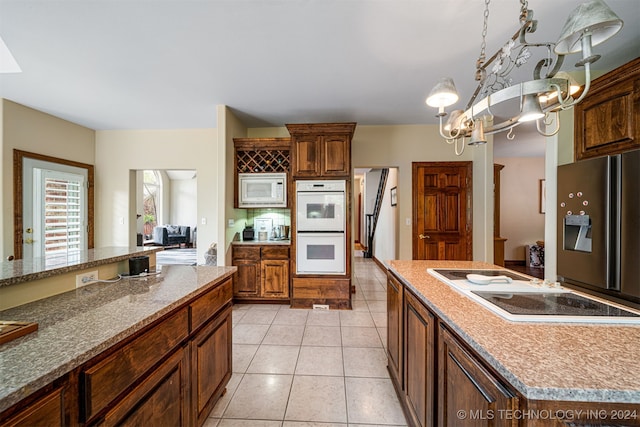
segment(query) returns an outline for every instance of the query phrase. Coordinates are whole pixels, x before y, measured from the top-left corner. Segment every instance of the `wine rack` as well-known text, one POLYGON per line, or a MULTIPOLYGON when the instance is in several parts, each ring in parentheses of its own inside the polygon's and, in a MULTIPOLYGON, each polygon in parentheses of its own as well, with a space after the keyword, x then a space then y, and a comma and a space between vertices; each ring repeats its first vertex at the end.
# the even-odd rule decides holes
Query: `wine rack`
POLYGON ((286 149, 271 149, 267 150, 236 150, 237 164, 237 173, 258 173, 281 172, 289 172, 290 164, 290 150, 286 149))

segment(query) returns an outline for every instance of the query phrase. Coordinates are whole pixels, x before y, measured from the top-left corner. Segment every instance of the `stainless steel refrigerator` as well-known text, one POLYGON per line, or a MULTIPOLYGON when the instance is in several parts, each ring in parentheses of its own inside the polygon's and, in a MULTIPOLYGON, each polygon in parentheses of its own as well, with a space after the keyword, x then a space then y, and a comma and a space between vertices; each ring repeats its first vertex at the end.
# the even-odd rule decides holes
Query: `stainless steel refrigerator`
POLYGON ((557 271, 562 281, 640 304, 640 149, 619 155, 596 158, 558 167, 558 256, 557 271))

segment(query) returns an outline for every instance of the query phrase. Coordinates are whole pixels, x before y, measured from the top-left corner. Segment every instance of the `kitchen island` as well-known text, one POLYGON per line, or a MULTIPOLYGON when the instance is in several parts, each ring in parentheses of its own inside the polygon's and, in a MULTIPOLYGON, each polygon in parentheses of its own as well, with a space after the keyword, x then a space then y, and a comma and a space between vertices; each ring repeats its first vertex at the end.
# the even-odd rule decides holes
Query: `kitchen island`
POLYGON ((0 312, 0 318, 6 320, 36 322, 40 325, 37 331, 0 346, 0 423, 63 425, 103 422, 108 425, 156 417, 168 422, 183 425, 201 425, 226 386, 231 374, 231 316, 232 278, 236 267, 190 266, 162 266, 158 274, 137 278, 126 278, 114 283, 97 283, 0 312))
POLYGON ((640 425, 640 325, 544 323, 514 322, 505 320, 429 274, 427 268, 456 268, 485 269, 497 267, 486 263, 465 261, 390 261, 388 281, 388 347, 389 371, 408 418, 413 425, 453 425, 473 420, 477 422, 491 420, 498 425, 566 425, 571 422, 586 424, 640 425))
POLYGON ((133 257, 148 256, 151 270, 155 267, 155 253, 164 249, 160 247, 104 247, 69 253, 64 253, 41 257, 0 262, 0 310, 6 309, 71 290, 76 287, 76 276, 87 272, 96 273, 100 279, 113 278, 119 274, 128 272, 128 260, 133 257))

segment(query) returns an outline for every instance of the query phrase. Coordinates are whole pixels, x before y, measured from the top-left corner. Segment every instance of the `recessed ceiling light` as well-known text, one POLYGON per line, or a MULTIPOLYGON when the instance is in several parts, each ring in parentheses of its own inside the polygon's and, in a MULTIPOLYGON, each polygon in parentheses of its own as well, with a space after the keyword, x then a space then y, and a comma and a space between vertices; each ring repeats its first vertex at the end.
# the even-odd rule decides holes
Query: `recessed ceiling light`
POLYGON ((18 73, 23 72, 13 56, 2 38, 0 36, 0 73, 18 73))

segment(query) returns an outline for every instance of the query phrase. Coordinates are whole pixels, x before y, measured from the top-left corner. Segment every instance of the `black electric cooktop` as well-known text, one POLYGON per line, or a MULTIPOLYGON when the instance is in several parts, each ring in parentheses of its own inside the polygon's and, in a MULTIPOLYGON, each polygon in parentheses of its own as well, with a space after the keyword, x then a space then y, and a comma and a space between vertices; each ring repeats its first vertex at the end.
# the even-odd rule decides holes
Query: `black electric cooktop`
POLYGON ((507 294, 473 291, 471 292, 478 296, 513 315, 530 315, 579 316, 635 317, 640 319, 640 315, 632 312, 572 293, 537 293, 507 294))
POLYGON ((433 269, 434 272, 438 273, 446 278, 450 280, 466 280, 466 276, 469 274, 478 274, 488 276, 499 276, 501 275, 509 277, 515 280, 520 280, 528 282, 532 279, 507 270, 493 270, 471 269, 433 269))

